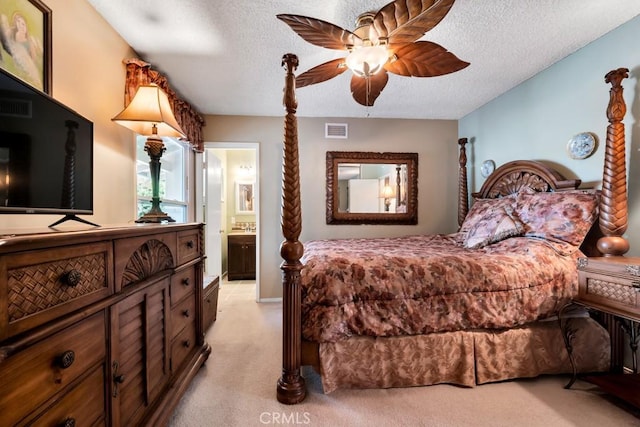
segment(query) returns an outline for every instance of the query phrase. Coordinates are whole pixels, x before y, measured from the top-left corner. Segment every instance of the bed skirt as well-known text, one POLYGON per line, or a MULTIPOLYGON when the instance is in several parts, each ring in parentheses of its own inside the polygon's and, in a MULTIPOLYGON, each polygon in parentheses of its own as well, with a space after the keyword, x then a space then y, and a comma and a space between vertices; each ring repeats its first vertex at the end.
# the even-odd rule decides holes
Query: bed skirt
MULTIPOLYGON (((335 343, 320 343, 319 348, 319 368, 324 392, 328 393, 341 388, 383 388, 420 386, 446 383, 470 387, 480 384, 518 378, 533 377, 544 374, 572 373, 572 369, 558 321, 543 321, 512 329, 460 331, 414 336, 374 338, 370 337, 355 337, 335 343)), ((608 332, 593 319, 587 317, 567 318, 567 326, 573 333, 572 342, 578 373, 604 372, 610 369, 610 340, 608 332)))

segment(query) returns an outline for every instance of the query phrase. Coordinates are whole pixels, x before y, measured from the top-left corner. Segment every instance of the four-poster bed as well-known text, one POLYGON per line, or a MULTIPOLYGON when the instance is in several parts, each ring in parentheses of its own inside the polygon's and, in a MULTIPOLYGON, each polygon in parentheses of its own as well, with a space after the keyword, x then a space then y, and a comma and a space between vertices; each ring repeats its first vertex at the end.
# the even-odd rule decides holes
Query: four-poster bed
MULTIPOLYGON (((620 255, 626 252, 619 227, 607 227, 618 215, 613 212, 624 207, 626 221, 626 187, 618 180, 603 179, 603 192, 577 189, 582 181, 567 179, 550 167, 536 161, 514 161, 497 168, 473 197, 477 201, 468 208, 465 139, 460 139, 459 232, 448 235, 414 236, 399 238, 346 239, 300 243, 301 220, 295 89, 296 55, 289 54, 282 58, 286 70, 282 221, 283 242, 281 247, 283 278, 283 370, 277 386, 278 401, 289 404, 300 402, 306 393, 300 365, 313 365, 320 373, 325 393, 338 388, 380 388, 449 383, 468 386, 501 380, 552 373, 571 373, 572 368, 556 314, 577 292, 576 260, 583 255, 620 255), (594 246, 600 228, 605 236, 594 246)), ((571 332, 574 361, 579 372, 607 371, 610 360, 609 333, 583 311, 564 319, 571 332)), ((624 134, 608 135, 604 174, 624 175, 624 134), (621 144, 623 157, 612 159, 609 153, 619 154, 621 144)), ((621 79, 606 79, 613 84, 611 102, 619 107, 623 97, 613 95, 621 79)))

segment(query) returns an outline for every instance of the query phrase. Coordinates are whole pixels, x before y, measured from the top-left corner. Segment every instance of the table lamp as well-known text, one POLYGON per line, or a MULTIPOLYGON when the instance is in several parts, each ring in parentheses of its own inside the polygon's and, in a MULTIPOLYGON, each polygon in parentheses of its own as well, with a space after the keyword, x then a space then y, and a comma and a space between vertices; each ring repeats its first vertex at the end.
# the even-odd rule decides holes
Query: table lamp
POLYGON ((172 111, 167 95, 158 85, 140 85, 138 90, 128 106, 111 120, 132 130, 138 134, 147 136, 144 148, 150 158, 149 162, 152 190, 152 206, 150 210, 139 218, 136 222, 145 223, 176 222, 170 216, 162 211, 160 207, 159 185, 161 164, 160 159, 166 148, 161 137, 165 136, 172 137, 181 137, 185 136, 172 111))

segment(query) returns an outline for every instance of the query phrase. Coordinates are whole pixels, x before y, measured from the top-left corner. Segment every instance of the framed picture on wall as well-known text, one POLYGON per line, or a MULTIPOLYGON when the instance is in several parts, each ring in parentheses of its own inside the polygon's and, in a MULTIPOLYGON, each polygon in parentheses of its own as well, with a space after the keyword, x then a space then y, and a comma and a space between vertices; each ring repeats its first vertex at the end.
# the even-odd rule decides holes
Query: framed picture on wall
POLYGON ((236 181, 235 192, 236 206, 235 210, 236 214, 255 214, 254 205, 254 183, 246 181, 236 181))
POLYGON ((0 67, 40 90, 49 94, 51 93, 51 10, 40 0, 1 0, 0 5, 0 67))

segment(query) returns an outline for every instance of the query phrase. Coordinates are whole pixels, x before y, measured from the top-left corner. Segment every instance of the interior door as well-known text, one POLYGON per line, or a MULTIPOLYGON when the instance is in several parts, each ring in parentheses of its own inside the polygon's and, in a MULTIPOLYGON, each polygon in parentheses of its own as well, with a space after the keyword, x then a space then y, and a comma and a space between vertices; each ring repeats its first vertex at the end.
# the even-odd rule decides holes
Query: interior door
POLYGON ((378 189, 379 184, 377 179, 352 179, 348 181, 349 195, 349 212, 360 213, 369 213, 373 212, 377 213, 379 211, 378 204, 379 204, 378 189))
POLYGON ((221 222, 222 214, 221 210, 222 208, 221 200, 222 194, 222 161, 209 149, 205 149, 205 175, 206 179, 205 198, 205 245, 207 257, 205 263, 205 275, 221 277, 222 271, 222 252, 221 254, 222 242, 221 236, 222 230, 222 226, 221 222))

